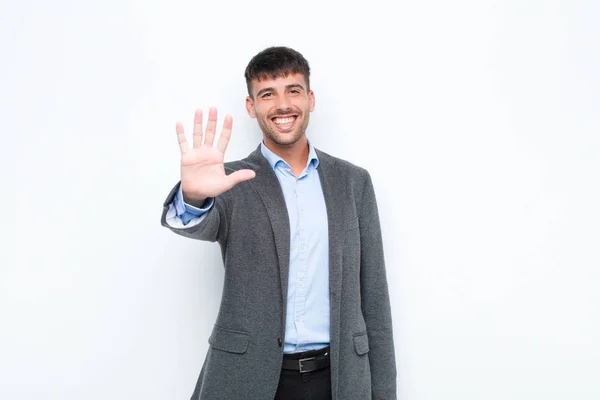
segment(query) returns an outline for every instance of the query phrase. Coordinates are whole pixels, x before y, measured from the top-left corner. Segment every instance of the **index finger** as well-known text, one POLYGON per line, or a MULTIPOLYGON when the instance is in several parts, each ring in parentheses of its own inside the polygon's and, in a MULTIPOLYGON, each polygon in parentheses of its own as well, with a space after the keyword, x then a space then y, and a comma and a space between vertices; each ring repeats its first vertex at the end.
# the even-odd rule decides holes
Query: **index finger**
POLYGON ((223 128, 218 141, 217 146, 218 150, 224 153, 226 150, 230 141, 232 128, 232 116, 227 114, 224 120, 223 128))

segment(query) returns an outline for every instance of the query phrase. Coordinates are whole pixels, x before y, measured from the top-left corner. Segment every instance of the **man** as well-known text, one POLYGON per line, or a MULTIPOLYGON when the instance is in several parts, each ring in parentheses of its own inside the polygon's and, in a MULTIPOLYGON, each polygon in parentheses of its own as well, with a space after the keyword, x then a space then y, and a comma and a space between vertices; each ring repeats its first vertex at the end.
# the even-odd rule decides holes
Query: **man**
POLYGON ((217 320, 209 339, 209 348, 192 399, 227 400, 311 400, 396 399, 396 372, 391 315, 376 199, 369 173, 364 169, 315 149, 307 139, 306 131, 316 98, 310 87, 310 68, 303 56, 295 50, 283 47, 271 47, 257 54, 248 64, 245 73, 248 90, 246 108, 249 115, 257 120, 263 133, 263 141, 246 159, 224 164, 224 154, 231 136, 232 118, 226 115, 221 134, 215 145, 217 110, 210 109, 206 129, 203 133, 202 111, 196 110, 193 133, 193 147, 189 147, 181 123, 175 125, 181 152, 181 179, 164 202, 161 224, 186 237, 219 243, 225 268, 223 293, 217 320))

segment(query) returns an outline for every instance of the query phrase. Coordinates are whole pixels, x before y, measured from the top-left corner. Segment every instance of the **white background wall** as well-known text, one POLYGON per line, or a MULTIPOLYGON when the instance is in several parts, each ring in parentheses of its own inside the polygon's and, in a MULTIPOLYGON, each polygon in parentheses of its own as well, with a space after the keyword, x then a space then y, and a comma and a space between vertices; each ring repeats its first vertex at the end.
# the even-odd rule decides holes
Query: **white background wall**
POLYGON ((0 269, 0 400, 188 399, 196 381, 218 307, 223 274, 218 246, 180 238, 159 225, 162 202, 179 175, 179 154, 173 125, 180 119, 190 129, 194 109, 214 106, 234 116, 234 133, 227 159, 241 158, 256 147, 261 137, 257 124, 244 113, 244 69, 251 56, 269 45, 290 45, 303 53, 311 64, 317 103, 308 133, 317 147, 368 168, 373 176, 382 216, 397 347, 399 398, 409 400, 600 399, 600 187, 600 75, 600 5, 593 1, 371 1, 367 2, 185 1, 2 1, 0 5, 0 134, 2 202, 0 269))

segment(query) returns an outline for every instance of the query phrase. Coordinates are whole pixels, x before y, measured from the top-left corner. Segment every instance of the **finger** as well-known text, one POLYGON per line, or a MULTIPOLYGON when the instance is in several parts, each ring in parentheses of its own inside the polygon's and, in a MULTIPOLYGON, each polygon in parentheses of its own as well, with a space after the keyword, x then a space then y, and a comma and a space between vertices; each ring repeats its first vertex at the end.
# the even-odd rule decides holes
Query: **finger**
POLYGON ((194 119, 193 142, 193 148, 197 148, 202 146, 203 136, 203 126, 202 124, 203 114, 201 109, 195 111, 194 119))
POLYGON ((179 122, 176 125, 176 131, 179 145, 181 153, 186 153, 189 149, 188 143, 184 133, 184 129, 182 124, 183 123, 179 122))
POLYGON ((254 178, 257 174, 252 170, 246 169, 244 170, 239 170, 227 175, 227 185, 229 189, 241 182, 254 178))
POLYGON ((212 146, 214 139, 216 131, 217 119, 217 109, 213 107, 209 110, 208 122, 205 137, 205 146, 212 146))
POLYGON ((230 141, 232 128, 232 116, 228 114, 225 118, 222 131, 218 141, 217 146, 218 150, 224 153, 226 150, 230 141))

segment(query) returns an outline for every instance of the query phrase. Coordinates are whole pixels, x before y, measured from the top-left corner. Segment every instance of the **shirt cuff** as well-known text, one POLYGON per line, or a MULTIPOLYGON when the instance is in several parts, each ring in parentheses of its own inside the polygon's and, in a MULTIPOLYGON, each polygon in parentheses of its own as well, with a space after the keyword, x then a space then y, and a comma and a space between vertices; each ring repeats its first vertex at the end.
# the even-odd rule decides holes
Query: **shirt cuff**
POLYGON ((190 205, 183 200, 183 195, 181 185, 180 185, 175 197, 174 202, 175 208, 178 216, 182 217, 181 216, 187 213, 194 217, 198 217, 202 215, 211 209, 214 203, 214 198, 208 198, 205 203, 204 207, 200 208, 190 205))

